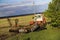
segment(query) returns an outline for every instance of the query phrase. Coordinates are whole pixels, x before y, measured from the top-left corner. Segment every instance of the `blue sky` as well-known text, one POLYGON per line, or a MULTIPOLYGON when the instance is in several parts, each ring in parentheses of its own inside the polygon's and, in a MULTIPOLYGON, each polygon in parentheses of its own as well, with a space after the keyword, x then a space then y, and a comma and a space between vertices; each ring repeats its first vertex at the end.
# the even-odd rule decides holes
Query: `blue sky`
POLYGON ((45 4, 50 2, 52 0, 35 0, 35 3, 38 4, 45 4))
POLYGON ((50 2, 52 0, 4 0, 0 0, 0 3, 3 4, 14 4, 19 3, 24 4, 28 3, 26 4, 32 4, 33 1, 36 3, 34 4, 40 5, 45 4, 50 2))
MULTIPOLYGON (((38 12, 41 12, 48 8, 48 4, 51 0, 0 0, 0 17, 2 17, 2 16, 20 15, 20 14, 24 14, 24 13, 33 13, 34 10, 33 7, 30 6, 33 5, 33 1, 34 1, 35 5, 38 6, 38 9, 35 9, 38 10, 38 12)), ((37 8, 37 7, 36 8, 37 8)))

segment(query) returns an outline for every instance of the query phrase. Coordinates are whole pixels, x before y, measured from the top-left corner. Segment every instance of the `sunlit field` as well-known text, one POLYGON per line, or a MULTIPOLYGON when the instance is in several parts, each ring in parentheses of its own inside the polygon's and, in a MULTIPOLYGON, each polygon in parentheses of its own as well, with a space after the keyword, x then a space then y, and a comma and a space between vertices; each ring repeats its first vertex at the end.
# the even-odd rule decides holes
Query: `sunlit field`
MULTIPOLYGON (((25 33, 10 33, 9 30, 10 29, 9 24, 6 18, 4 19, 0 19, 0 40, 29 40, 27 39, 32 40, 60 40, 60 29, 59 28, 55 28, 51 26, 48 24, 47 24, 46 28, 48 29, 36 31, 35 32, 25 33)), ((31 18, 35 15, 30 15, 26 16, 23 16, 10 18, 12 24, 14 27, 14 23, 15 21, 13 20, 18 19, 19 19, 19 20, 18 24, 21 25, 28 25, 31 20, 34 20, 31 18)))
MULTIPOLYGON (((21 25, 28 25, 31 20, 32 22, 32 19, 34 15, 27 15, 29 16, 25 16, 15 17, 9 18, 13 26, 15 22, 15 19, 18 19, 18 24, 21 25)), ((9 26, 9 22, 8 22, 7 18, 3 19, 0 19, 0 27, 9 26)))

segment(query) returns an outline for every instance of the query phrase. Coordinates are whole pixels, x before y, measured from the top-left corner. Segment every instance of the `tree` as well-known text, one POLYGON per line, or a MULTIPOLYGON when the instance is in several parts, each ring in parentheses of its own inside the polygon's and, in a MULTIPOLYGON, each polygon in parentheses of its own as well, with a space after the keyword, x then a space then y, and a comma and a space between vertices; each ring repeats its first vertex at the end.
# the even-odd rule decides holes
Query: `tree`
POLYGON ((60 0, 51 0, 53 1, 49 3, 48 9, 45 13, 46 16, 47 14, 47 17, 51 18, 51 25, 55 27, 56 27, 60 26, 60 0))

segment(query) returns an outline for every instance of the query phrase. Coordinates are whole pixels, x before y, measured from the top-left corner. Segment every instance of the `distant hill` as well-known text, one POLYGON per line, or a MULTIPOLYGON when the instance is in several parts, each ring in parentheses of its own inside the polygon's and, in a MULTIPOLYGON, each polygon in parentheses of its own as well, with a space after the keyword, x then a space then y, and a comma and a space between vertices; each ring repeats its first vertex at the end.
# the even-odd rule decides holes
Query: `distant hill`
POLYGON ((9 16, 21 15, 28 14, 37 13, 45 11, 48 7, 48 4, 43 4, 45 5, 41 5, 29 6, 18 6, 14 7, 10 5, 0 5, 0 17, 9 16), (9 6, 10 6, 10 7, 9 8, 9 6))

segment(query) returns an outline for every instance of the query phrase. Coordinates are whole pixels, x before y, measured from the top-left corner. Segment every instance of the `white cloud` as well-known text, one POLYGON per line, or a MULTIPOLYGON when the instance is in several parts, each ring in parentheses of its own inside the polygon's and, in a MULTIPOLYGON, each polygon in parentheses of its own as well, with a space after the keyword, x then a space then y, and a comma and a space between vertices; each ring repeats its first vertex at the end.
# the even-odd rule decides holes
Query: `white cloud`
POLYGON ((36 3, 36 5, 40 5, 49 4, 47 2, 44 2, 40 3, 36 3))
POLYGON ((3 7, 6 8, 16 7, 23 6, 31 6, 33 4, 25 4, 21 5, 17 4, 18 5, 12 5, 3 7))
POLYGON ((33 1, 36 3, 34 5, 42 5, 50 3, 45 1, 39 0, 34 0, 36 1, 33 0, 27 0, 22 2, 21 3, 9 4, 1 4, 0 6, 4 6, 1 8, 10 8, 23 6, 32 6, 33 4, 33 1), (27 4, 26 2, 27 1, 27 4))
POLYGON ((1 3, 0 8, 2 7, 3 8, 9 8, 14 7, 25 6, 30 6, 34 4, 30 3, 26 3, 22 2, 24 3, 20 3, 10 4, 2 4, 1 3))
POLYGON ((13 11, 7 11, 4 13, 9 14, 10 12, 10 14, 15 12, 13 11))

